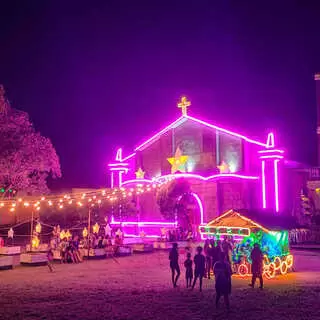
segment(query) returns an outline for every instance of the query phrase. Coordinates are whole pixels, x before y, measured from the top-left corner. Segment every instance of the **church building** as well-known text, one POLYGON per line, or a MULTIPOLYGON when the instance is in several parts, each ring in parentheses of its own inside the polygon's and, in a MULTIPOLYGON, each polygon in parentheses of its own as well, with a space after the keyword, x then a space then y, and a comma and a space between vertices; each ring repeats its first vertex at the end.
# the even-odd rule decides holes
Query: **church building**
MULTIPOLYGON (((274 133, 270 132, 263 141, 259 141, 229 128, 214 124, 192 116, 189 112, 190 103, 184 96, 178 104, 182 115, 168 125, 161 128, 158 133, 143 141, 130 152, 121 149, 117 150, 114 163, 109 164, 111 187, 122 187, 129 188, 138 185, 166 184, 180 181, 188 185, 187 189, 182 189, 176 193, 176 208, 180 211, 182 205, 192 225, 203 225, 226 211, 231 209, 264 210, 276 215, 281 213, 284 207, 282 200, 282 179, 284 151, 276 146, 274 133)), ((164 216, 155 191, 154 195, 147 194, 140 197, 137 219, 141 221, 164 221, 164 216)), ((175 218, 177 224, 177 212, 175 218)))

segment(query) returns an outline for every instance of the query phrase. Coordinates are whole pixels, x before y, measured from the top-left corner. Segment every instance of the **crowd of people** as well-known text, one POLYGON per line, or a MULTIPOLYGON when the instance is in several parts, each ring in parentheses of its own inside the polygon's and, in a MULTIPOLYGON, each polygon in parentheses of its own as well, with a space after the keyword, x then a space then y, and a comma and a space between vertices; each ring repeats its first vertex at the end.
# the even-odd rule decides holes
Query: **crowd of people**
MULTIPOLYGON (((186 260, 184 262, 185 271, 186 287, 193 290, 198 280, 200 291, 202 291, 203 278, 207 278, 210 279, 212 273, 215 279, 216 299, 216 307, 218 307, 221 296, 223 296, 227 308, 229 309, 229 296, 231 293, 231 277, 234 272, 232 269, 232 261, 231 257, 232 249, 232 245, 226 237, 221 243, 221 241, 207 240, 204 245, 204 247, 198 246, 193 259, 189 248, 186 248, 187 250, 186 260)), ((260 289, 263 289, 263 254, 258 244, 255 244, 250 256, 252 261, 252 279, 249 285, 254 288, 257 277, 260 281, 260 289)), ((174 242, 172 248, 169 254, 170 267, 171 271, 171 278, 173 287, 177 287, 177 283, 181 273, 180 269, 178 244, 174 242)))
POLYGON ((60 258, 61 263, 80 263, 83 259, 83 255, 80 249, 104 249, 109 252, 113 255, 117 254, 118 249, 123 243, 123 232, 119 229, 115 232, 110 232, 113 230, 106 230, 102 229, 100 233, 92 233, 85 237, 81 238, 77 235, 72 236, 71 234, 62 237, 59 226, 54 228, 47 255, 48 259, 48 266, 51 272, 53 271, 52 262, 55 256, 53 251, 59 252, 60 258))

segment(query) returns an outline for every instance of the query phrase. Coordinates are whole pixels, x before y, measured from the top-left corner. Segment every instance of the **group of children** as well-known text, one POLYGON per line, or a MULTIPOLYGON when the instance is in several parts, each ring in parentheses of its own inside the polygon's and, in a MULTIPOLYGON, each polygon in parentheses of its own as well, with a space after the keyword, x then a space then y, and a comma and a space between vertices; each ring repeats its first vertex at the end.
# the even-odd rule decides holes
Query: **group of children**
MULTIPOLYGON (((228 309, 229 307, 229 296, 231 292, 231 278, 232 272, 231 267, 228 261, 227 255, 221 250, 213 266, 213 271, 215 278, 216 300, 216 304, 217 308, 221 296, 224 296, 224 300, 228 309)), ((206 257, 202 254, 203 248, 199 246, 193 260, 191 258, 191 254, 189 251, 187 254, 187 258, 184 263, 185 270, 186 284, 187 288, 191 287, 193 290, 198 279, 199 279, 200 292, 202 290, 202 281, 207 269, 206 262, 206 257)), ((170 252, 169 256, 172 279, 172 283, 174 287, 177 287, 177 282, 179 278, 180 274, 179 259, 178 244, 174 243, 170 252)))

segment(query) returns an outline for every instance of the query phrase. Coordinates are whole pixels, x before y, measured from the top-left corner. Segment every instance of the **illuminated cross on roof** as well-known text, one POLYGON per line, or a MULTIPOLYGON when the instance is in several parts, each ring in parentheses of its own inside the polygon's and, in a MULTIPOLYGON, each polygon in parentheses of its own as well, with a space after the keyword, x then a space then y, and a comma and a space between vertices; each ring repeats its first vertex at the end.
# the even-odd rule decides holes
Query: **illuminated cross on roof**
POLYGON ((191 102, 187 100, 187 98, 186 97, 182 97, 181 100, 181 101, 182 102, 178 103, 178 107, 182 109, 182 115, 185 116, 187 115, 187 106, 188 108, 191 104, 191 102))

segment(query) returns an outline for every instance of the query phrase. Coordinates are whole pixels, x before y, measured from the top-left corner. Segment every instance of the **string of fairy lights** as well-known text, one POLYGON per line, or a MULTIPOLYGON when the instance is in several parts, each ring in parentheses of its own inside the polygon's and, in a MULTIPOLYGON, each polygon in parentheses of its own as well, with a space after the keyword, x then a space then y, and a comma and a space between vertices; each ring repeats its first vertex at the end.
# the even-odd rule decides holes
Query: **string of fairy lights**
POLYGON ((152 192, 156 190, 166 182, 162 183, 155 183, 146 185, 138 184, 134 187, 128 188, 101 189, 92 191, 67 194, 51 195, 47 196, 31 197, 12 199, 8 199, 0 200, 0 214, 2 210, 7 210, 13 214, 19 208, 30 208, 39 212, 42 208, 55 207, 61 210, 67 207, 73 206, 80 207, 87 206, 91 207, 98 206, 107 201, 111 202, 116 202, 131 197, 138 196, 143 194, 152 192))

